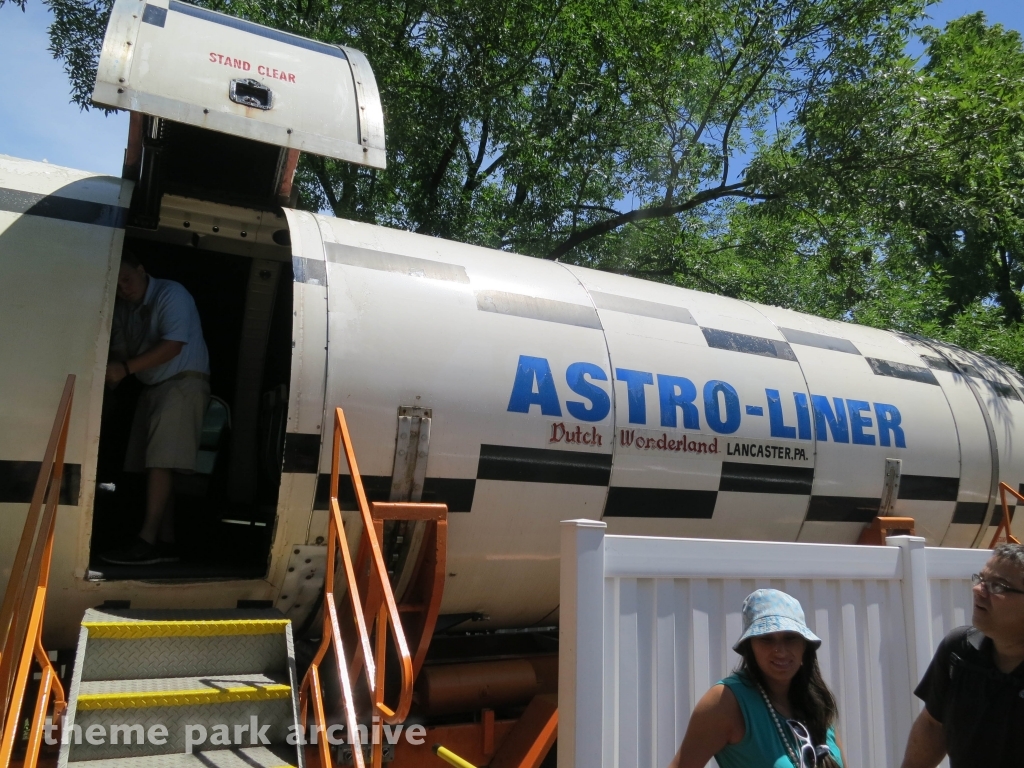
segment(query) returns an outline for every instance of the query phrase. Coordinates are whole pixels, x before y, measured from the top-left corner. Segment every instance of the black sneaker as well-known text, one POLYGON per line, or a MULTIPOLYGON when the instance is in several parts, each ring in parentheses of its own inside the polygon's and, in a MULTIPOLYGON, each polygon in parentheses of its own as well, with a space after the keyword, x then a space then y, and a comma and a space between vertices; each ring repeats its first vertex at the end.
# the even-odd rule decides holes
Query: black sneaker
POLYGON ((160 548, 140 538, 136 538, 134 542, 124 547, 101 555, 101 559, 108 563, 118 565, 149 565, 176 560, 177 558, 169 559, 169 556, 161 552, 160 548))
POLYGON ((159 562, 170 563, 175 563, 181 560, 178 547, 175 542, 166 542, 158 541, 156 545, 157 551, 161 558, 159 562))

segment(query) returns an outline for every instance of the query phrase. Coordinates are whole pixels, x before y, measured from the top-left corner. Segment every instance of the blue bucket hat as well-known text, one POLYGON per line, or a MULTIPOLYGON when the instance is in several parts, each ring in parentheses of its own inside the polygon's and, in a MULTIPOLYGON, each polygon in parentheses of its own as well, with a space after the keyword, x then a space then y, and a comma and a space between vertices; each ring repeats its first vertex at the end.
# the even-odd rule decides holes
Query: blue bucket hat
POLYGON ((742 607, 743 625, 743 633, 734 645, 733 650, 738 652, 741 645, 752 637, 779 632, 794 632, 802 636, 816 650, 822 642, 806 625, 804 612, 798 600, 786 593, 773 589, 759 589, 752 593, 745 599, 742 607))

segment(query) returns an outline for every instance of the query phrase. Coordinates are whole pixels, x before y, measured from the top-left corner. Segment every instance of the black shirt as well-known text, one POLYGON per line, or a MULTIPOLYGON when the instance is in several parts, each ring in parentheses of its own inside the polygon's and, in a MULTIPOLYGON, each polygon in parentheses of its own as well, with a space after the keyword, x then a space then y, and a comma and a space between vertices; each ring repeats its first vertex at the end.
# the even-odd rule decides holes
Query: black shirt
POLYGON ((943 725, 951 768, 986 768, 1024 766, 1024 663, 1010 674, 1000 672, 995 665, 992 642, 974 627, 962 627, 952 631, 944 638, 914 694, 924 701, 929 714, 943 725))

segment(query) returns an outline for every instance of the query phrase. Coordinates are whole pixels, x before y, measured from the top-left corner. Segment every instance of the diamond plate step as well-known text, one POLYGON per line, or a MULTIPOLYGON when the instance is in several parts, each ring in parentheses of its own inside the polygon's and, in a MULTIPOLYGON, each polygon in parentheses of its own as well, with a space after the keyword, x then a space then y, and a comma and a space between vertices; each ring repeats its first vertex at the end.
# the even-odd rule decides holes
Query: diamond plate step
POLYGON ((295 768, 294 751, 263 747, 248 747, 202 751, 203 753, 158 755, 96 760, 84 762, 80 768, 295 768))
POLYGON ((265 675, 223 675, 209 678, 173 678, 82 682, 76 698, 75 724, 80 727, 81 741, 71 745, 70 762, 125 757, 186 752, 189 732, 195 741, 202 732, 207 733, 207 741, 193 747, 200 750, 233 745, 251 745, 255 738, 251 731, 252 724, 270 726, 261 733, 271 743, 283 744, 294 721, 291 703, 291 686, 265 675), (148 736, 156 725, 167 729, 166 744, 157 744, 148 736), (97 744, 88 743, 90 728, 97 734, 97 744), (218 745, 212 742, 216 728, 221 728, 218 745), (119 728, 115 745, 113 725, 119 728), (128 729, 132 729, 133 737, 129 740, 128 729))
POLYGON ((84 661, 82 680, 101 680, 256 673, 285 674, 287 659, 285 629, 289 621, 276 611, 245 610, 231 611, 144 611, 91 609, 86 612, 82 626, 88 633, 89 653, 84 661))
POLYGON ((130 621, 87 621, 81 625, 90 630, 90 637, 97 639, 108 639, 123 640, 174 637, 211 637, 261 635, 283 633, 287 619, 245 619, 229 621, 200 620, 194 621, 178 620, 130 621))
POLYGON ((131 709, 161 706, 188 706, 210 704, 222 704, 247 701, 270 701, 290 698, 290 686, 272 677, 261 674, 244 675, 221 675, 214 677, 197 677, 96 681, 84 681, 78 691, 78 712, 105 709, 131 709))
POLYGON ((303 768, 303 755, 286 741, 297 723, 297 682, 290 622, 276 610, 91 610, 84 615, 69 696, 66 732, 57 766, 61 768, 87 763, 90 768, 101 768, 100 763, 133 763, 120 768, 295 768, 303 768), (216 763, 206 759, 209 754, 217 754, 216 763), (193 754, 185 753, 190 740, 193 754))

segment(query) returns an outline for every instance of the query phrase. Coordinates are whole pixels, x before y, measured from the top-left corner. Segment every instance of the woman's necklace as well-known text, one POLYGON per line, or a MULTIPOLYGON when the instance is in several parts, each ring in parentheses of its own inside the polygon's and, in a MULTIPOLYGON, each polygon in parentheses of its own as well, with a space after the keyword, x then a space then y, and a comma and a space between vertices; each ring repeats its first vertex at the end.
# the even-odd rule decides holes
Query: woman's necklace
POLYGON ((763 698, 779 735, 784 745, 794 767, 801 768, 801 764, 798 759, 796 754, 785 734, 775 708, 772 704, 766 692, 760 683, 756 683, 757 687, 763 698))

